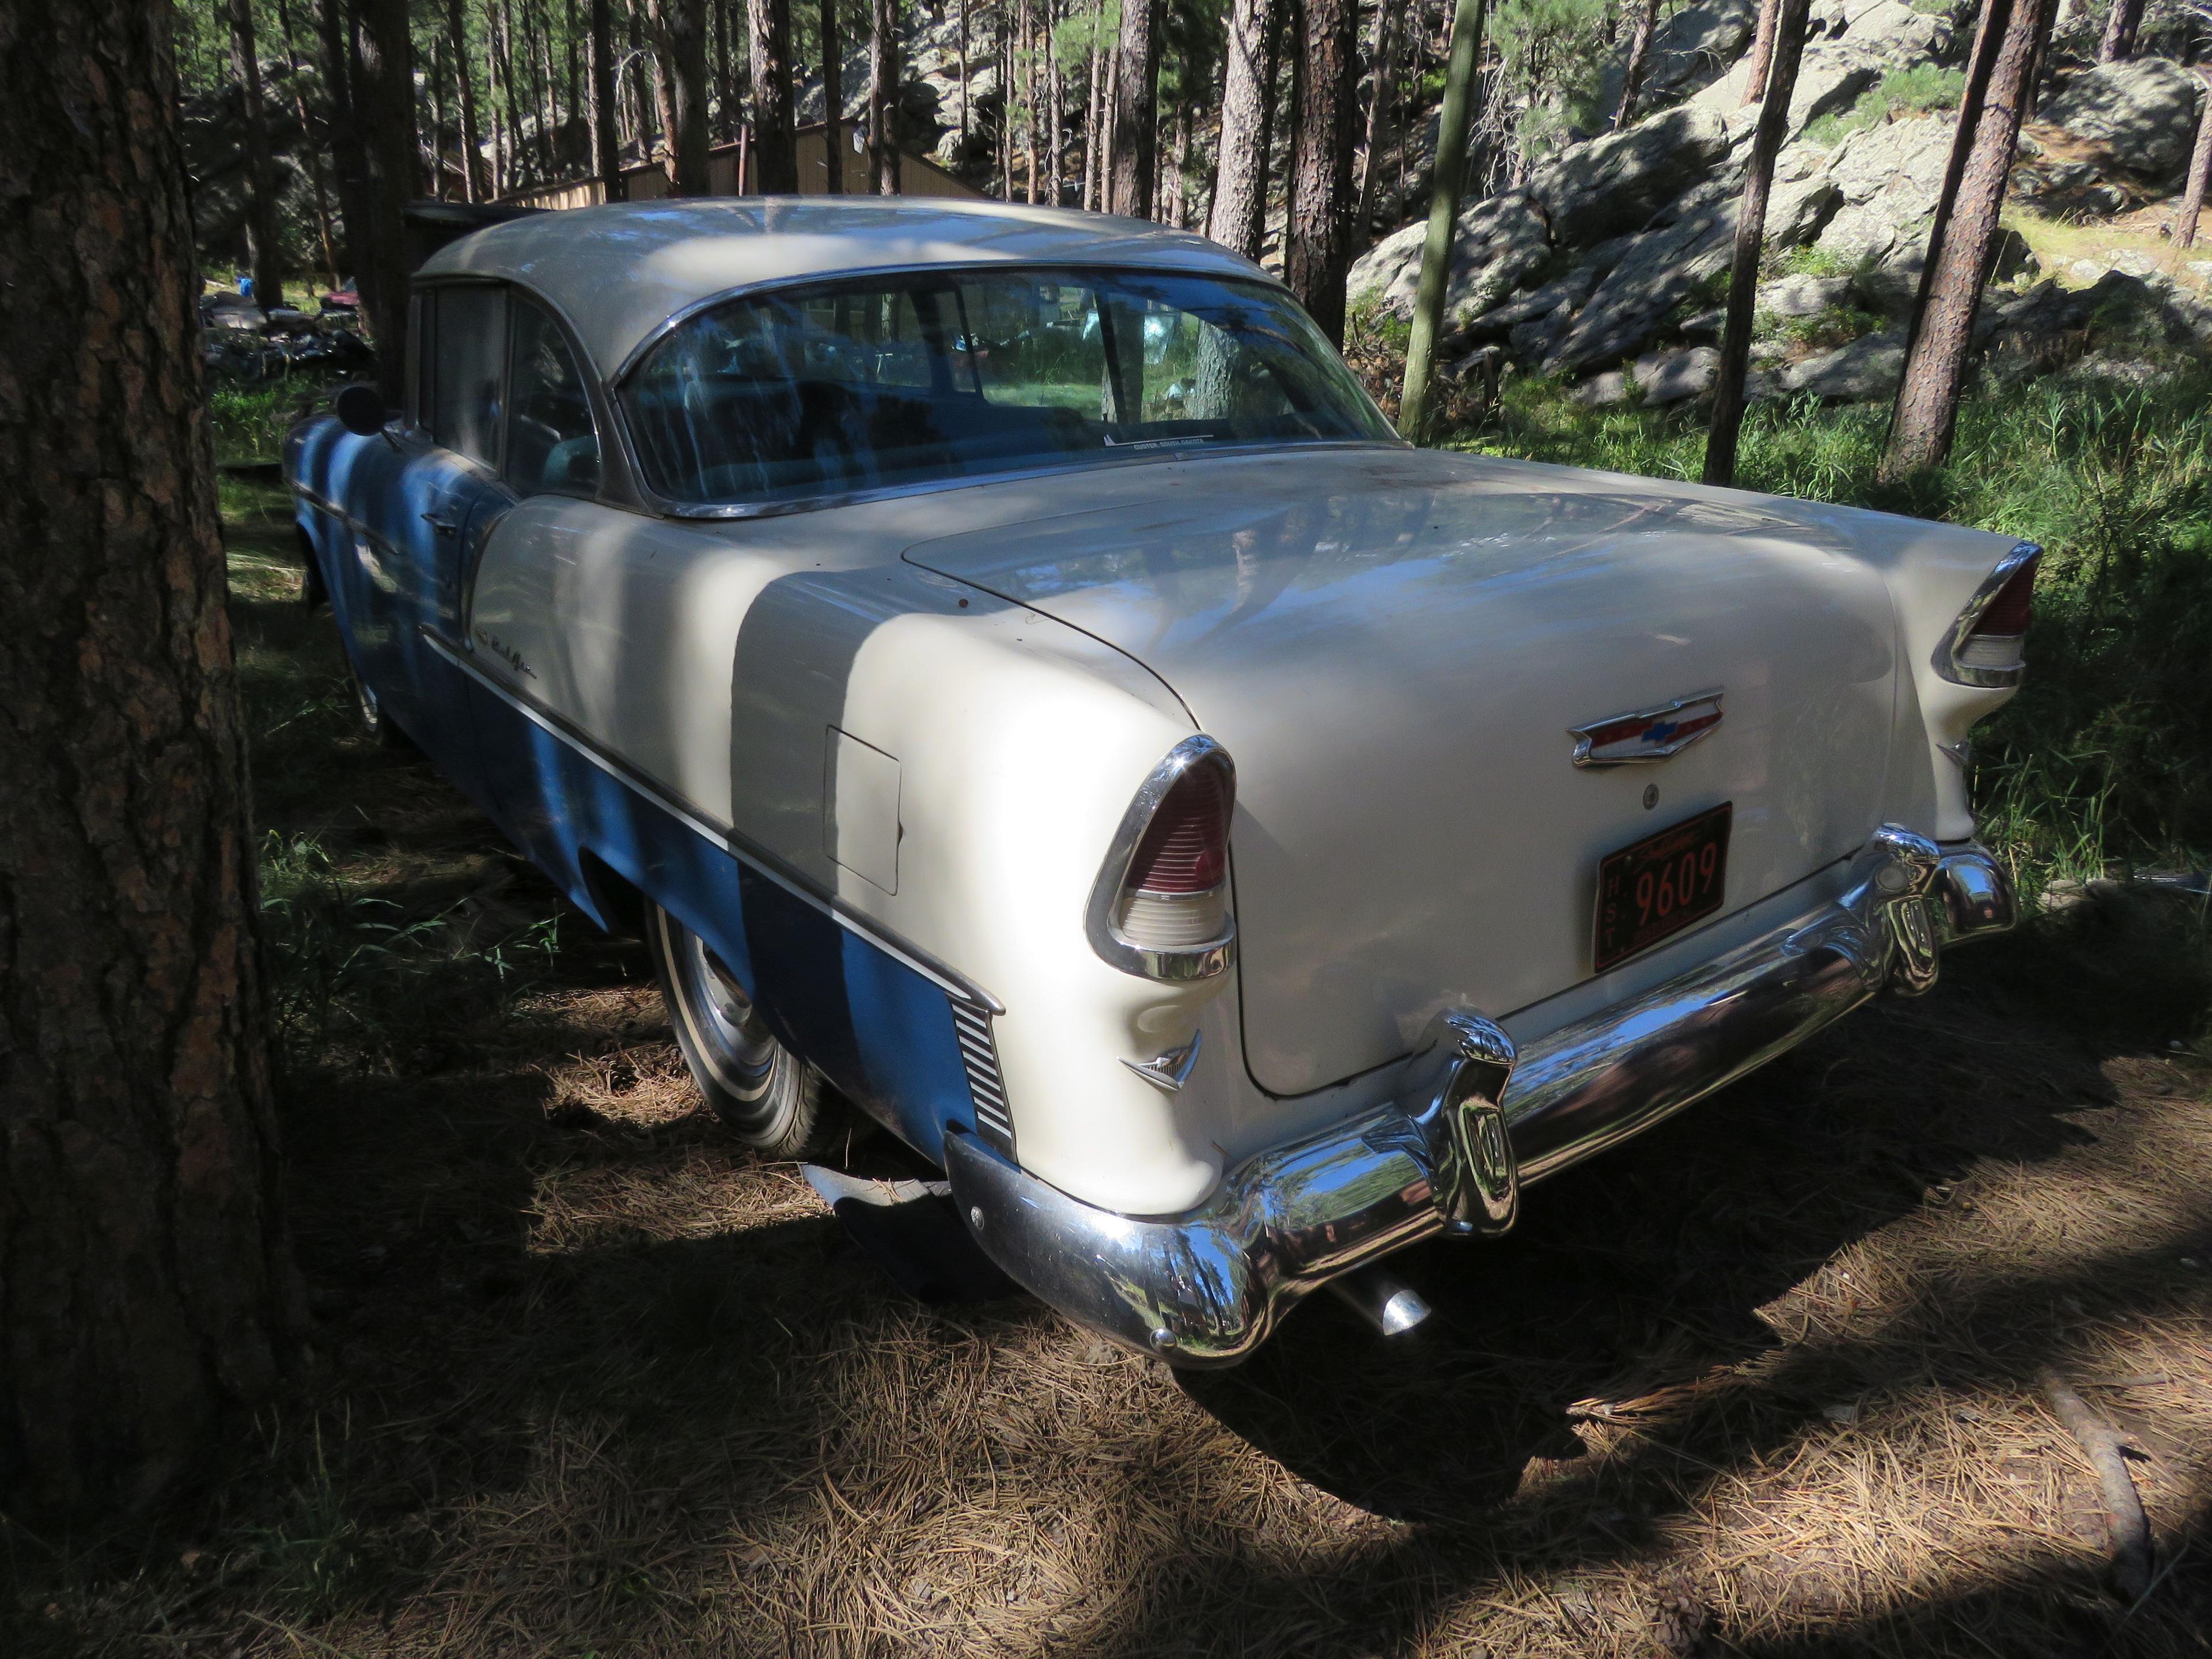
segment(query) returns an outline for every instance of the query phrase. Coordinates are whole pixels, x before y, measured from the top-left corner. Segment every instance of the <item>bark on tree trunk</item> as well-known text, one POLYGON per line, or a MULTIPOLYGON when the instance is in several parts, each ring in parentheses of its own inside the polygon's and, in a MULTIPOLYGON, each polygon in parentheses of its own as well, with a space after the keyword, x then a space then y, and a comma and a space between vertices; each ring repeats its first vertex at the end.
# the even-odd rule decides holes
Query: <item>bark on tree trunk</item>
POLYGON ((1103 0, 1097 0, 1093 9, 1089 70, 1088 107, 1085 125, 1085 143, 1081 207, 1086 211, 1099 210, 1103 195, 1099 187, 1101 150, 1103 51, 1103 0))
POLYGON ((1642 82, 1648 66, 1650 46, 1656 25, 1659 0, 1644 0, 1625 64, 1620 99, 1612 124, 1614 131, 1625 129, 1632 120, 1642 82))
POLYGON ((1021 0, 1019 36, 1025 61, 1022 64, 1022 76, 1024 90, 1024 136, 1026 166, 1026 199, 1030 205, 1039 203, 1037 107, 1038 64, 1035 44, 1035 21, 1029 0, 1021 0))
POLYGON ((2100 60, 2105 62, 2125 62, 2136 55, 2136 39, 2143 8, 2143 0, 2113 0, 2100 47, 2100 60))
POLYGON ((620 161, 618 94, 615 69, 611 0, 590 0, 590 76, 595 169, 600 179, 605 202, 627 200, 627 184, 620 161))
POLYGON ((1789 111, 1800 65, 1810 0, 1781 0, 1774 30, 1768 86, 1758 123, 1747 177, 1740 200, 1726 320, 1703 474, 1705 483, 1726 486, 1734 483, 1765 224, 1776 158, 1788 135, 1789 111))
POLYGON ((842 105, 841 41, 836 21, 836 0, 821 0, 820 13, 825 103, 826 192, 833 194, 844 192, 843 175, 844 131, 842 123, 842 105))
POLYGON ((969 88, 969 41, 968 0, 957 0, 957 64, 959 101, 959 134, 963 154, 969 132, 970 115, 969 88))
POLYGON ((1058 0, 1045 0, 1044 32, 1047 73, 1048 126, 1047 203, 1056 207, 1062 205, 1062 177, 1065 157, 1063 122, 1066 89, 1058 46, 1057 25, 1058 0))
POLYGON ((754 112, 753 152, 757 184, 750 187, 762 194, 794 194, 799 191, 793 122, 791 30, 788 0, 747 0, 754 112))
POLYGON ((1739 107, 1747 107, 1763 100, 1772 61, 1780 0, 1761 0, 1753 43, 1748 57, 1748 70, 1744 94, 1739 107))
POLYGON ((2003 194, 2017 142, 2028 75, 2051 19, 2051 0, 1989 0, 1971 64, 1943 198, 1938 204, 1881 476, 1890 482, 1940 465, 1948 456, 1975 317, 1996 238, 2003 194))
POLYGON ((1151 217, 1157 167, 1157 95, 1159 60, 1158 0, 1123 0, 1119 48, 1119 72, 1115 79, 1111 167, 1111 211, 1133 218, 1151 217))
POLYGON ((1271 43, 1279 24, 1279 0, 1236 0, 1228 22, 1224 85, 1218 174, 1206 228, 1210 239, 1253 260, 1259 258, 1263 240, 1270 112, 1273 97, 1273 54, 1271 43))
POLYGON ((343 0, 322 0, 318 16, 330 111, 329 135, 342 222, 343 262, 348 270, 358 271, 358 250, 368 216, 366 161, 353 106, 352 32, 343 0))
POLYGON ((489 182, 483 175, 473 75, 468 46, 463 0, 447 0, 447 37, 456 70, 461 145, 466 198, 473 203, 490 196, 489 182))
MULTIPOLYGON (((550 14, 541 6, 537 21, 538 59, 542 78, 541 98, 541 150, 548 179, 558 177, 564 168, 560 141, 562 118, 556 99, 558 77, 552 51, 550 14)), ((703 137, 705 119, 703 76, 699 100, 702 132, 703 137)))
POLYGON ((275 171, 268 147, 264 119, 264 106, 251 0, 233 0, 230 8, 230 44, 233 70, 241 90, 243 106, 243 151, 248 182, 247 231, 255 301, 266 309, 283 305, 283 273, 275 171))
POLYGON ((1473 118, 1486 0, 1457 0, 1453 22, 1428 222, 1409 339, 1399 417, 1400 432, 1416 443, 1425 435, 1434 347, 1442 326, 1464 166, 1473 118))
POLYGON ((2182 203, 2177 217, 2173 238, 2176 248, 2187 250, 2195 245, 2199 219, 2208 192, 2208 182, 2212 182, 2212 71, 2199 70, 2207 78, 2206 96, 2198 123, 2182 203))
POLYGON ((876 193, 885 195, 900 195, 902 186, 897 127, 899 72, 898 15, 897 0, 872 0, 870 65, 870 145, 876 193))
POLYGON ((356 0, 361 23, 357 62, 356 107, 366 137, 368 234, 356 244, 357 278, 364 311, 368 314, 377 355, 377 382, 388 408, 399 406, 404 398, 408 289, 404 204, 421 194, 407 0, 356 0))
MULTIPOLYGON (((332 289, 339 285, 338 262, 320 152, 301 88, 300 56, 289 9, 279 1, 278 12, 295 113, 301 132, 319 240, 332 289)), ((325 126, 325 143, 330 135, 325 126)))
POLYGON ((1377 5, 1374 39, 1370 54, 1374 82, 1366 114, 1359 191, 1352 222, 1354 245, 1364 247, 1369 240, 1383 140, 1394 83, 1395 50, 1399 36, 1397 8, 1388 0, 1377 5))
POLYGON ((118 0, 12 8, 1 65, 0 281, 10 304, 9 392, 0 402, 0 1472, 28 1503, 71 1510, 146 1504, 204 1449, 225 1408, 252 1401, 272 1385, 301 1321, 284 1241, 258 959, 248 781, 195 325, 198 288, 167 9, 118 0))
POLYGON ((1285 225, 1285 281, 1331 342, 1341 347, 1345 324, 1346 275, 1351 258, 1352 166, 1358 106, 1357 0, 1304 0, 1306 71, 1297 118, 1294 163, 1296 215, 1285 225))

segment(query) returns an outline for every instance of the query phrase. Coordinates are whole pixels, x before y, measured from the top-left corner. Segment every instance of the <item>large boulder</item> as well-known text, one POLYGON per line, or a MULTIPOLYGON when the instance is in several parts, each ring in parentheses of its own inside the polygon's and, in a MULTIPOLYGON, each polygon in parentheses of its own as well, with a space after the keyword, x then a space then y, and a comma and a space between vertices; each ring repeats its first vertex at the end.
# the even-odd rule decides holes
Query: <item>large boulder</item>
POLYGON ((1644 234, 1607 276, 1550 349, 1543 366, 1552 373, 1575 373, 1609 366, 1638 351, 1701 285, 1728 267, 1733 253, 1735 215, 1732 204, 1712 209, 1644 234))
POLYGON ((1529 190, 1550 222, 1553 240, 1561 247, 1583 247, 1644 227, 1658 210, 1695 185, 1729 155, 1727 124, 1711 109, 1687 105, 1648 118, 1620 132, 1571 146, 1538 168, 1529 190))
POLYGON ((1862 402, 1887 398, 1893 393, 1902 373, 1906 349, 1901 334, 1881 333, 1865 336, 1839 348, 1784 368, 1774 378, 1774 387, 1784 394, 1808 393, 1829 402, 1862 402))
POLYGON ((2125 63, 2101 64, 2069 77, 2040 112, 2044 119, 2100 151, 2116 168, 2160 184, 2179 184, 2191 153, 2197 116, 2207 92, 2200 76, 2162 58, 2142 58, 2125 63))
POLYGON ((1820 230, 1817 245, 1841 264, 1867 268, 1880 263, 1931 217, 1939 198, 1951 149, 1953 122, 1947 118, 1925 116, 1896 120, 1850 134, 1831 158, 1824 177, 1838 190, 1842 204, 1820 230))
MULTIPOLYGON (((1747 48, 1756 25, 1757 6, 1753 0, 1701 0, 1666 17, 1653 34, 1639 98, 1644 107, 1672 100, 1721 78, 1747 48)), ((1632 31, 1624 30, 1601 73, 1595 106, 1609 114, 1618 106, 1632 31)))
MULTIPOLYGON (((1545 222, 1528 192, 1510 191, 1463 207, 1455 223, 1445 310, 1448 326, 1455 327, 1492 308, 1539 273, 1551 259, 1551 245, 1545 222)), ((1412 315, 1427 228, 1425 221, 1415 221, 1383 239, 1352 265, 1346 290, 1352 304, 1376 306, 1402 319, 1412 315)))
POLYGON ((1920 11, 1899 0, 1845 0, 1838 9, 1841 27, 1831 32, 1892 68, 1906 68, 1943 58, 1952 47, 1954 32, 1950 18, 1920 11))

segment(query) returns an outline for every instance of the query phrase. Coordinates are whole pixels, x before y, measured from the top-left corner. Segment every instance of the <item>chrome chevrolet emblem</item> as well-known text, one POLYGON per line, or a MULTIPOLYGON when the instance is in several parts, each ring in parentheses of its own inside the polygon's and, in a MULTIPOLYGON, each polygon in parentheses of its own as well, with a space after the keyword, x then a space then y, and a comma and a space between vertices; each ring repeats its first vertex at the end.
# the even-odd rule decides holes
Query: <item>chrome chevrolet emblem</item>
POLYGON ((1689 696, 1654 708, 1612 716, 1569 731, 1576 740, 1571 762, 1579 769, 1662 761, 1711 733, 1723 720, 1722 690, 1689 696))

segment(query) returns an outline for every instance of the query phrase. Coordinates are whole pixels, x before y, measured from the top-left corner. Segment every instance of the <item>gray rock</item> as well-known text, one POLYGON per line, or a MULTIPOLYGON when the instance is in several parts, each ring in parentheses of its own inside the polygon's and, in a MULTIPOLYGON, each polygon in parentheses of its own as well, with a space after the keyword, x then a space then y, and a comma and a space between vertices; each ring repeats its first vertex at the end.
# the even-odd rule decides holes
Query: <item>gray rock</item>
POLYGON ((1850 134, 1831 156, 1826 171, 1848 205, 1861 206, 1877 202, 1892 215, 1892 223, 1906 223, 1933 212, 1939 198, 1950 151, 1954 123, 1948 113, 1899 118, 1850 134))
POLYGON ((1863 205, 1844 205, 1830 220, 1817 240, 1816 246, 1839 264, 1855 267, 1871 266, 1887 256, 1899 241, 1899 228, 1890 215, 1878 208, 1863 205))
POLYGON ((1729 154, 1726 124, 1711 110, 1686 106, 1650 117, 1618 133, 1570 147, 1537 169, 1529 186, 1549 219, 1554 240, 1563 247, 1582 247, 1643 228, 1656 210, 1696 184, 1729 154))
POLYGON ((1775 185, 1771 195, 1762 240, 1765 248, 1784 250, 1811 243, 1818 238, 1842 205, 1841 190, 1825 175, 1775 185))
POLYGON ((1552 372, 1572 372, 1613 364, 1637 351, 1700 283, 1727 267, 1732 257, 1735 216, 1732 209, 1718 210, 1644 234, 1630 254, 1607 276, 1547 359, 1545 367, 1552 372))
POLYGON ((1863 337, 1834 350, 1790 366, 1774 377, 1778 389, 1786 394, 1810 393, 1829 402, 1863 402, 1892 396, 1900 378, 1905 353, 1902 334, 1885 332, 1863 337))
POLYGON ((1917 11, 1899 0, 1855 0, 1847 7, 1843 37, 1854 46, 1869 52, 1892 68, 1904 68, 1941 59, 1951 46, 1954 31, 1948 19, 1917 11))
POLYGON ((1712 347, 1701 345, 1654 353, 1635 361, 1628 372, 1647 405, 1662 405, 1702 396, 1711 388, 1718 371, 1721 354, 1712 347))
POLYGON ((1491 335, 1549 316, 1565 307, 1571 310, 1587 300, 1603 272, 1592 264, 1582 264, 1547 283, 1476 317, 1465 325, 1465 331, 1473 337, 1491 335))
POLYGON ((1626 402, 1630 395, 1632 384, 1628 375, 1625 371, 1615 369, 1604 372, 1592 377, 1580 385, 1570 394, 1575 401, 1589 406, 1603 407, 1615 405, 1626 402))
MULTIPOLYGON (((1902 233, 1887 255, 1850 278, 1854 296, 1866 307, 1892 317, 1907 317, 1915 303, 1924 265, 1929 225, 1923 224, 1902 233)), ((1990 270, 1991 280, 2007 282, 2036 269, 2034 255, 2016 231, 2000 230, 1990 270)))
POLYGON ((1863 93, 1881 78, 1886 65, 1881 58, 1848 41, 1822 42, 1808 45, 1802 59, 1799 77, 1792 94, 1788 131, 1793 139, 1808 124, 1821 116, 1849 110, 1863 93))
MULTIPOLYGON (((1539 272, 1552 258, 1545 222, 1528 192, 1511 191, 1473 204, 1462 210, 1456 222, 1445 310, 1448 323, 1455 325, 1492 309, 1539 272)), ((1425 221, 1414 221, 1385 238, 1353 264, 1346 288, 1352 301, 1376 304, 1401 318, 1411 317, 1426 232, 1425 221)))
MULTIPOLYGON (((1749 45, 1756 23, 1757 9, 1753 0, 1703 0, 1674 13, 1659 25, 1652 39, 1640 100, 1646 105, 1680 97, 1719 78, 1749 45)), ((1631 31, 1625 30, 1601 73, 1595 106, 1609 113, 1618 106, 1631 31)))
POLYGON ((2163 58, 2140 58, 2126 63, 2100 64, 2068 78, 2041 110, 2043 118, 2102 151, 2115 168, 2160 183, 2179 183, 2191 153, 2197 118, 2206 90, 2200 76, 2163 58))
POLYGON ((1851 281, 1846 277, 1804 275, 1784 278, 1759 287, 1755 309, 1778 317, 1808 317, 1848 304, 1851 295, 1851 281))

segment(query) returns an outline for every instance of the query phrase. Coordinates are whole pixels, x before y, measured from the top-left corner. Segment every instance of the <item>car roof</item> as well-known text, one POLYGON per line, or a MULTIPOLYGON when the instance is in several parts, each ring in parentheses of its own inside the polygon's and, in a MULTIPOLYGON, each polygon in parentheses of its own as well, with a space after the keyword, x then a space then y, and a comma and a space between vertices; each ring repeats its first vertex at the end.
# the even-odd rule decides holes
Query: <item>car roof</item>
POLYGON ((823 197, 666 198, 541 213, 491 226, 445 246, 423 264, 420 276, 468 276, 509 280, 541 295, 567 318, 602 377, 611 377, 669 318, 715 295, 759 283, 862 271, 988 264, 1136 266, 1249 278, 1266 274, 1233 252, 1195 234, 1134 219, 974 198, 823 197))

